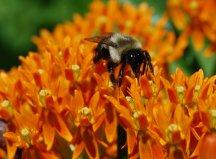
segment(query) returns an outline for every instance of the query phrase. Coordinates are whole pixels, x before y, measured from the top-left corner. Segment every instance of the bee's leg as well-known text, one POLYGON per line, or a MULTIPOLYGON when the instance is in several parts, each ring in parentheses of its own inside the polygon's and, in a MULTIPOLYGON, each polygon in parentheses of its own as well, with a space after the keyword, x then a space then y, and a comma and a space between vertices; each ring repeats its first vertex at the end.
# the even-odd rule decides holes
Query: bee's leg
POLYGON ((114 74, 114 70, 117 65, 118 64, 112 63, 114 62, 109 61, 107 65, 107 68, 110 74, 110 79, 114 86, 116 83, 116 82, 114 74))
POLYGON ((119 88, 121 86, 123 77, 124 76, 124 72, 126 64, 126 62, 125 60, 122 64, 121 68, 120 69, 118 79, 119 77, 119 84, 118 82, 119 88))
POLYGON ((153 66, 151 62, 148 62, 148 65, 152 74, 154 75, 154 71, 153 66))
POLYGON ((147 63, 145 59, 143 63, 142 75, 143 75, 146 69, 146 68, 147 63))
POLYGON ((148 52, 146 51, 144 51, 145 56, 144 65, 145 63, 149 65, 148 66, 152 74, 154 74, 154 70, 151 62, 151 58, 148 52))

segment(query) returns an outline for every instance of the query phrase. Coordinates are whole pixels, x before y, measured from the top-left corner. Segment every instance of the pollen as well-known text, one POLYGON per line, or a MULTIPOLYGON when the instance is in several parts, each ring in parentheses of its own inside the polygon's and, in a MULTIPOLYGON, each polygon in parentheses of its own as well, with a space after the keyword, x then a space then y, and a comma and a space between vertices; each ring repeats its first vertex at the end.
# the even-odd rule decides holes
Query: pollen
POLYGON ((151 86, 154 96, 157 96, 157 88, 155 83, 151 80, 149 80, 149 82, 151 86))
POLYGON ((200 90, 201 86, 200 85, 196 85, 195 87, 195 91, 199 92, 198 91, 200 90))
POLYGON ((80 66, 76 64, 74 65, 72 65, 72 70, 75 71, 79 71, 80 70, 80 66))
POLYGON ((135 111, 134 102, 131 96, 126 96, 126 100, 127 100, 129 104, 133 111, 134 109, 135 111))
POLYGON ((39 92, 39 96, 42 97, 46 97, 49 93, 49 91, 45 89, 43 89, 39 92))
POLYGON ((178 96, 179 102, 182 103, 183 103, 184 96, 185 88, 182 86, 177 86, 176 88, 178 96))
POLYGON ((133 114, 133 120, 137 128, 139 129, 140 127, 138 119, 141 114, 141 112, 139 111, 135 111, 133 114))
POLYGON ((201 86, 200 85, 196 85, 194 91, 194 95, 193 96, 195 101, 197 99, 201 86))
POLYGON ((184 89, 185 90, 183 86, 177 86, 176 89, 179 94, 180 94, 184 93, 184 89))
POLYGON ((22 130, 21 128, 21 135, 25 137, 29 135, 30 133, 28 129, 27 128, 23 128, 22 130))
POLYGON ((38 72, 41 76, 44 72, 44 70, 42 69, 38 69, 38 72))
POLYGON ((87 116, 91 114, 91 112, 90 108, 86 107, 85 107, 81 109, 81 113, 85 116, 87 116))
POLYGON ((75 145, 74 144, 70 144, 69 147, 72 152, 76 151, 75 150, 75 145))
POLYGON ((1 104, 1 106, 5 108, 10 106, 10 102, 8 100, 4 100, 1 104))
POLYGON ((76 64, 74 64, 74 66, 73 64, 71 68, 73 71, 73 75, 75 80, 79 80, 78 79, 80 75, 80 66, 76 64))
POLYGON ((112 88, 113 87, 113 83, 110 81, 109 80, 108 87, 112 88))
POLYGON ((211 128, 216 129, 216 110, 214 109, 210 110, 209 110, 211 117, 211 128))
POLYGON ((167 140, 170 142, 174 144, 179 142, 181 140, 180 127, 176 124, 172 123, 174 124, 170 124, 167 128, 166 132, 167 136, 167 140))

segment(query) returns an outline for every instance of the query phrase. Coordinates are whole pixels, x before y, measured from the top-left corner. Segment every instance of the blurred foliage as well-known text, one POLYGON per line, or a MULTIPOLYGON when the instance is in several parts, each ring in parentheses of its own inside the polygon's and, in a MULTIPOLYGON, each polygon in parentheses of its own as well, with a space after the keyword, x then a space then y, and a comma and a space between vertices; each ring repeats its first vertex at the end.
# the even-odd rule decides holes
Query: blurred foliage
POLYGON ((19 64, 18 55, 25 55, 31 50, 35 50, 34 46, 31 41, 32 36, 38 35, 41 28, 46 28, 52 30, 56 24, 61 23, 65 21, 71 21, 73 13, 77 13, 84 14, 88 9, 89 3, 93 0, 78 0, 80 1, 72 0, 60 0, 62 1, 56 0, 0 0, 0 68, 8 70, 12 66, 19 64))
MULTIPOLYGON (((82 15, 87 11, 92 0, 78 0, 80 1, 72 0, 29 0, 0 0, 0 68, 7 70, 14 66, 19 64, 18 55, 26 55, 28 51, 37 50, 34 46, 31 41, 32 36, 39 34, 40 29, 45 28, 51 30, 55 27, 56 24, 61 23, 65 21, 71 21, 73 13, 78 13, 82 15)), ((169 66, 170 72, 174 72, 177 66, 184 70, 185 73, 189 75, 196 71, 200 68, 203 68, 206 76, 209 76, 216 73, 216 57, 215 55, 209 58, 204 57, 203 53, 198 53, 193 49, 192 44, 186 49, 187 53, 181 58, 177 61, 173 63, 169 66)), ((164 12, 166 8, 166 0, 145 0, 148 4, 154 8, 155 15, 153 21, 157 21, 164 12)), ((131 0, 129 1, 135 5, 140 4, 144 0, 131 0)), ((175 29, 170 22, 167 27, 167 28, 175 30, 175 29)), ((129 0, 119 0, 123 3, 129 0)), ((178 35, 177 30, 176 33, 178 35)))

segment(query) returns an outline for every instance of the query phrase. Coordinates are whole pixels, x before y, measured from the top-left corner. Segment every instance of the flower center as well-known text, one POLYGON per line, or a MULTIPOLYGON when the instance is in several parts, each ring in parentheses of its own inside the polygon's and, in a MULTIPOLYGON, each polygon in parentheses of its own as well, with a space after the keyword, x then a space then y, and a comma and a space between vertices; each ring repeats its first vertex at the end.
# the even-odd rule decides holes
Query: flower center
POLYGON ((44 105, 45 107, 45 98, 51 93, 46 89, 42 89, 41 91, 40 89, 39 95, 39 99, 43 107, 44 105))
POLYGON ((127 100, 131 108, 131 109, 135 111, 134 102, 132 98, 133 97, 127 96, 126 95, 126 100, 127 100))
POLYGON ((174 124, 171 124, 168 126, 166 131, 167 137, 168 142, 173 143, 174 143, 174 144, 179 142, 181 139, 180 129, 179 125, 172 123, 174 124))
POLYGON ((44 72, 44 70, 42 69, 38 69, 38 72, 41 76, 44 72))
POLYGON ((87 126, 92 122, 93 118, 92 117, 92 113, 91 109, 87 107, 84 107, 80 109, 78 113, 78 115, 79 121, 82 126, 87 126))
POLYGON ((155 83, 151 80, 149 80, 149 82, 151 86, 154 96, 156 96, 157 90, 155 83))
POLYGON ((1 104, 2 107, 6 108, 10 106, 10 102, 8 100, 4 100, 1 104))
POLYGON ((80 66, 76 64, 74 64, 74 66, 73 64, 71 68, 73 71, 73 75, 75 80, 77 81, 80 75, 80 66))
POLYGON ((176 88, 178 96, 179 101, 182 105, 183 102, 185 89, 183 86, 177 86, 176 88))
POLYGON ((21 132, 22 136, 26 137, 27 136, 30 134, 29 130, 27 128, 23 128, 22 130, 21 128, 21 132))
POLYGON ((216 129, 216 109, 211 109, 213 110, 209 110, 211 117, 211 128, 216 129))

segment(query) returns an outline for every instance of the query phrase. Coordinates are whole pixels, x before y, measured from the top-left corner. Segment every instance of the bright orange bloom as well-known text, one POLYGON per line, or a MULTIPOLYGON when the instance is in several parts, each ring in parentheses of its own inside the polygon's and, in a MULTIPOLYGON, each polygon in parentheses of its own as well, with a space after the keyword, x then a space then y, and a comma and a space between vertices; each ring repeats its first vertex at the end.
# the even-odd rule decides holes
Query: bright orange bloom
MULTIPOLYGON (((30 52, 27 57, 20 57, 21 65, 7 73, 3 71, 0 72, 0 116, 7 124, 7 130, 4 134, 7 143, 6 150, 9 159, 15 158, 21 150, 22 159, 35 158, 47 159, 70 158, 117 158, 117 124, 121 125, 127 133, 127 140, 125 144, 128 148, 128 157, 132 159, 139 157, 153 159, 196 158, 200 155, 205 157, 202 145, 209 142, 208 138, 209 134, 213 135, 216 128, 215 102, 216 98, 216 75, 205 79, 204 72, 200 70, 189 77, 179 69, 169 78, 168 64, 180 57, 188 44, 188 38, 191 34, 198 49, 202 48, 203 39, 204 35, 214 44, 214 28, 206 29, 210 25, 216 25, 207 12, 197 15, 199 10, 210 10, 213 16, 215 12, 214 0, 207 0, 208 7, 202 2, 195 0, 191 1, 189 7, 184 0, 179 4, 180 0, 174 2, 168 1, 169 9, 177 9, 170 12, 170 16, 177 17, 177 20, 182 20, 182 25, 177 21, 173 22, 185 31, 177 38, 174 32, 165 29, 168 20, 165 14, 159 21, 153 22, 153 11, 145 2, 136 7, 128 3, 121 4, 115 0, 111 0, 105 4, 100 1, 95 1, 91 4, 89 12, 83 17, 75 14, 73 21, 58 25, 53 32, 42 30, 40 37, 34 37, 33 41, 38 46, 38 52, 30 52), (107 69, 107 61, 102 60, 96 64, 93 63, 95 44, 82 40, 93 35, 98 35, 105 32, 118 32, 128 34, 140 40, 144 49, 148 51, 151 56, 154 69, 154 75, 148 71, 137 80, 128 65, 125 69, 122 87, 113 86, 110 80, 110 75, 107 69), (185 21, 185 15, 189 15, 189 22, 185 21), (194 29, 196 24, 200 25, 194 29)), ((114 73, 116 79, 118 78, 120 66, 118 66, 114 73)), ((5 156, 6 154, 0 150, 0 156, 5 156)), ((210 151, 213 146, 209 145, 210 151)))
POLYGON ((206 37, 211 42, 208 50, 208 54, 212 54, 215 50, 214 46, 216 38, 215 34, 216 30, 215 26, 216 24, 214 18, 216 15, 216 2, 213 0, 202 1, 196 0, 186 1, 188 0, 174 0, 176 1, 169 0, 167 3, 167 8, 169 16, 171 17, 175 25, 178 29, 183 30, 182 34, 186 34, 187 38, 191 37, 192 39, 193 44, 195 48, 196 49, 200 51, 204 46, 204 41, 206 37))
POLYGON ((145 77, 141 77, 142 86, 143 90, 139 86, 136 79, 132 79, 128 77, 128 79, 131 85, 127 95, 123 95, 120 91, 120 97, 116 99, 116 98, 109 96, 105 96, 113 105, 118 113, 119 121, 127 133, 127 142, 126 144, 128 148, 128 158, 137 158, 139 154, 139 158, 164 158, 165 156, 162 146, 157 140, 158 135, 153 131, 151 123, 152 123, 152 107, 154 107, 154 99, 153 92, 156 93, 156 87, 152 87, 148 84, 143 82, 144 78, 145 77), (145 97, 142 96, 142 91, 145 91, 145 86, 147 86, 148 91, 144 93, 145 97))

